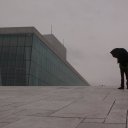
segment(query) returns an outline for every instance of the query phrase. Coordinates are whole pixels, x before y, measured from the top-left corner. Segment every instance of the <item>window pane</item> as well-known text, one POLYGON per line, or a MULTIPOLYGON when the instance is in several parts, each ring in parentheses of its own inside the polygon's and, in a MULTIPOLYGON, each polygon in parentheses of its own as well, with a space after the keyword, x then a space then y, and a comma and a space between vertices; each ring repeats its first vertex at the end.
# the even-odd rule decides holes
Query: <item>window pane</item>
POLYGON ((16 58, 17 47, 9 47, 9 59, 10 61, 14 61, 16 58))
POLYGON ((25 47, 25 58, 26 60, 30 60, 31 58, 31 49, 33 48, 29 47, 25 47))
POLYGON ((30 72, 30 61, 26 61, 26 74, 28 74, 29 76, 30 72))
POLYGON ((25 44, 25 35, 18 35, 18 46, 24 46, 25 44))
POLYGON ((2 46, 3 38, 2 34, 0 37, 0 46, 2 46))
POLYGON ((16 59, 19 60, 23 60, 24 58, 24 47, 17 47, 17 52, 16 59))
POLYGON ((32 34, 26 34, 25 42, 25 46, 32 46, 32 34))
POLYGON ((2 37, 4 37, 3 40, 3 46, 9 46, 10 44, 10 36, 6 35, 4 36, 2 37))
POLYGON ((18 40, 17 35, 10 35, 10 46, 17 46, 17 44, 18 40))

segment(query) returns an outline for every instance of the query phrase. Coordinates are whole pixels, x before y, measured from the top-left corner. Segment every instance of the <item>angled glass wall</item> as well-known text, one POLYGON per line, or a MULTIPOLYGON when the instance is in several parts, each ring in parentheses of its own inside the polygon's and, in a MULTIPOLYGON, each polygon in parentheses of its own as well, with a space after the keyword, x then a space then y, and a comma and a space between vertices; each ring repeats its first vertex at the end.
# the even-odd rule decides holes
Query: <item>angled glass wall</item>
POLYGON ((33 41, 32 54, 31 63, 29 84, 32 85, 63 85, 67 86, 70 85, 85 85, 85 81, 83 81, 67 66, 59 57, 55 55, 55 53, 50 50, 36 35, 33 35, 33 41))

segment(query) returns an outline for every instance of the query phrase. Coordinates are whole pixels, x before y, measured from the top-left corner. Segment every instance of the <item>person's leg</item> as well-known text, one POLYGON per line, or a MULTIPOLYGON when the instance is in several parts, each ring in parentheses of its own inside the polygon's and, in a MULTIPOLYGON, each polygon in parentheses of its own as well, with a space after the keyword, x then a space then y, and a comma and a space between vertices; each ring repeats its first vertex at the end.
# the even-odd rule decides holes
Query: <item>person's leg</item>
POLYGON ((124 89, 124 71, 122 67, 120 65, 120 69, 121 81, 121 87, 117 89, 124 89))
POLYGON ((127 75, 126 79, 127 81, 126 80, 127 90, 128 88, 128 72, 127 75))
POLYGON ((127 88, 128 90, 128 66, 125 71, 126 78, 126 82, 127 88))

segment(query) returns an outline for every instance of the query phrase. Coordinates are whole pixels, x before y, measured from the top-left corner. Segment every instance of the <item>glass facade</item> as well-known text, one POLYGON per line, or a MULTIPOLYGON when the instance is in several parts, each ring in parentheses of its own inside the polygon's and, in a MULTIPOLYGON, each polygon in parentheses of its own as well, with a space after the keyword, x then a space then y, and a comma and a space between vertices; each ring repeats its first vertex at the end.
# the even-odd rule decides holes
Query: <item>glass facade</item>
POLYGON ((36 36, 36 34, 26 33, 20 34, 0 34, 0 78, 1 76, 0 81, 3 86, 50 86, 57 86, 62 85, 66 86, 71 85, 75 86, 76 85, 87 85, 85 81, 82 79, 65 63, 51 50, 49 48, 45 43, 36 36))
POLYGON ((32 34, 12 34, 10 35, 6 34, 4 35, 0 35, 0 65, 1 81, 2 85, 7 86, 15 85, 19 86, 20 85, 24 85, 24 86, 29 84, 30 66, 31 59, 32 41, 32 34))

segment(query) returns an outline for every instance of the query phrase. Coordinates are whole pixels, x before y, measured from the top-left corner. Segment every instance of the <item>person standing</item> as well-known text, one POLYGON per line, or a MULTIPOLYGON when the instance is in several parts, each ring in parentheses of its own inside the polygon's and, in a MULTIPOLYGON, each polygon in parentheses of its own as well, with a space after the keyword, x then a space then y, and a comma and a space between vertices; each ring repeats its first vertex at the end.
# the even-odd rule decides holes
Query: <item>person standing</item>
POLYGON ((126 49, 122 48, 117 48, 113 49, 110 53, 111 53, 113 57, 117 58, 117 62, 119 63, 120 72, 121 78, 121 84, 119 88, 117 89, 124 89, 124 74, 126 76, 126 80, 127 90, 128 88, 128 53, 126 49))

